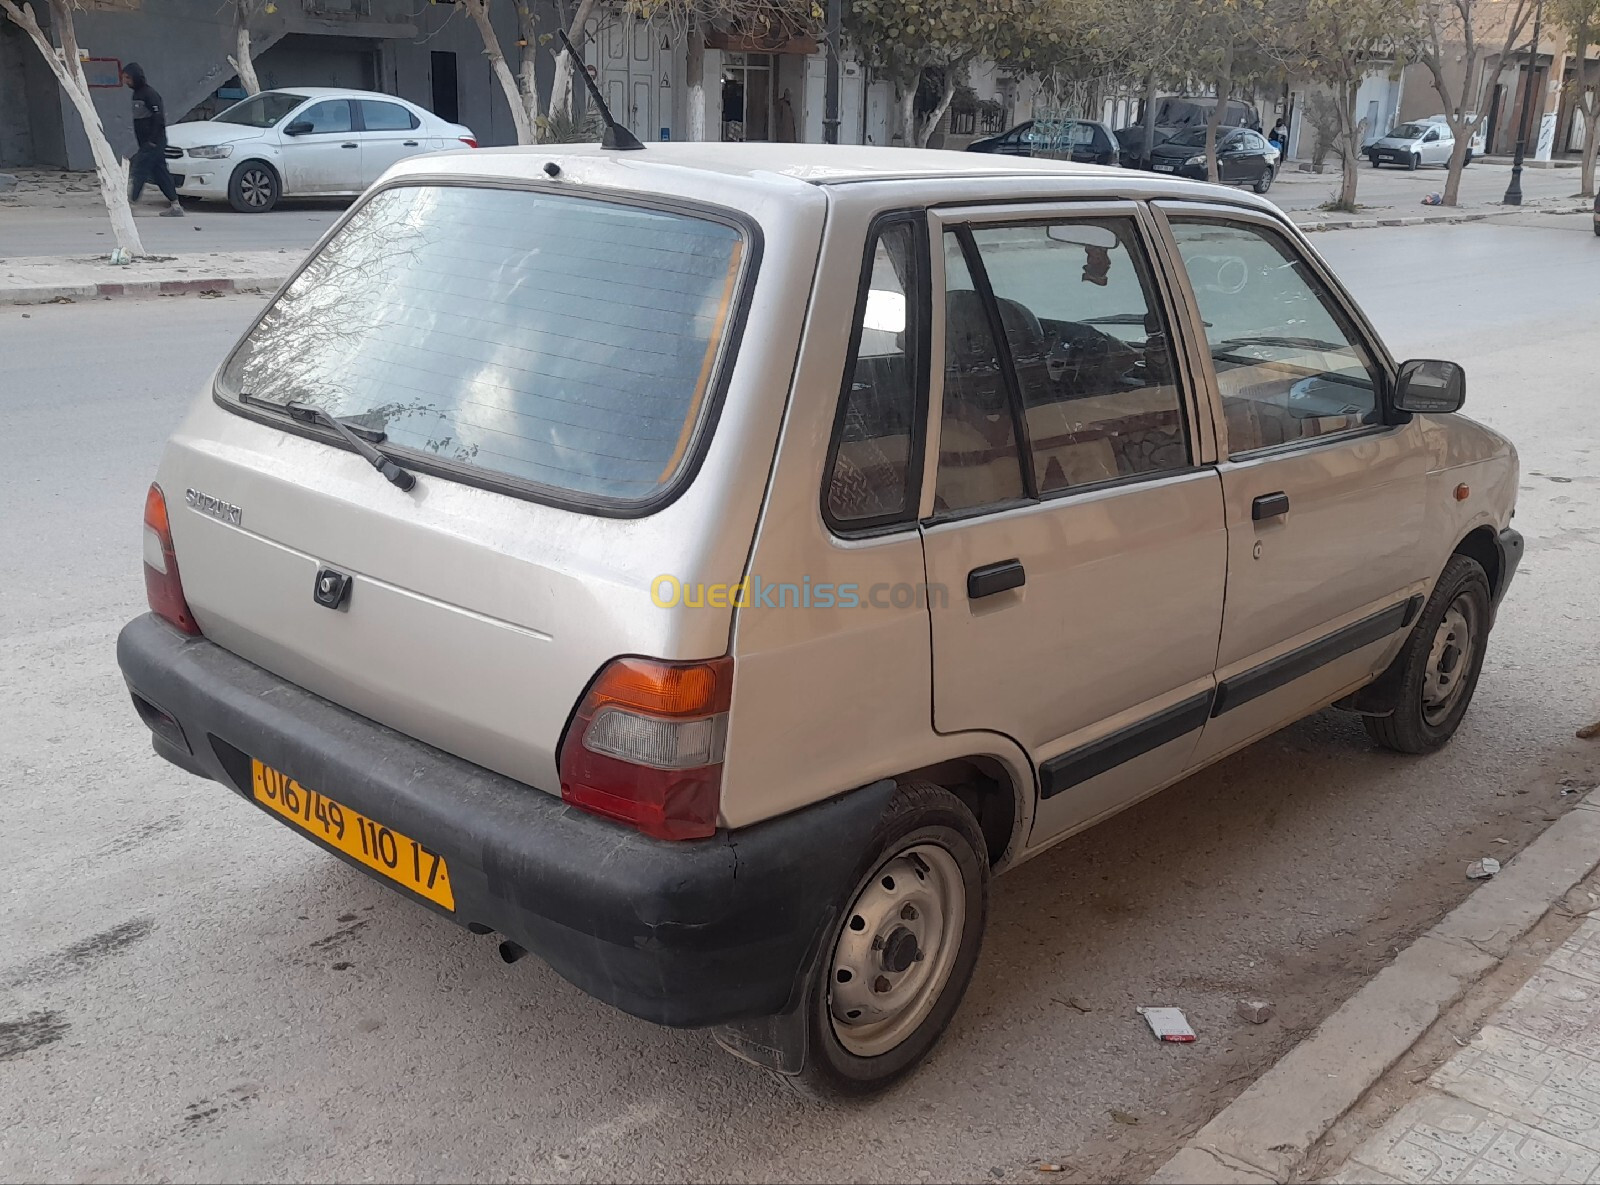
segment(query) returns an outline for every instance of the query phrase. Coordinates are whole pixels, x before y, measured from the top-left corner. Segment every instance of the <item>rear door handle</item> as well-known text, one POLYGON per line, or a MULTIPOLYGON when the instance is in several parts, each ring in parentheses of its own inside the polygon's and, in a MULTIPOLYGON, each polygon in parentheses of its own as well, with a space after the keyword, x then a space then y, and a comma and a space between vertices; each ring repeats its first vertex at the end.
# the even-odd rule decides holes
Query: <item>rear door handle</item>
POLYGON ((975 600, 1025 585, 1025 570, 1019 559, 1012 559, 972 569, 967 576, 967 588, 969 599, 975 600))
POLYGON ((419 142, 416 140, 408 140, 403 142, 403 146, 414 147, 419 145, 419 142))
POLYGON ((341 144, 341 148, 350 149, 354 149, 358 147, 358 143, 352 142, 348 142, 341 144))
POLYGON ((1282 516, 1288 513, 1290 506, 1288 495, 1283 490, 1256 497, 1252 503, 1252 518, 1256 521, 1282 516))

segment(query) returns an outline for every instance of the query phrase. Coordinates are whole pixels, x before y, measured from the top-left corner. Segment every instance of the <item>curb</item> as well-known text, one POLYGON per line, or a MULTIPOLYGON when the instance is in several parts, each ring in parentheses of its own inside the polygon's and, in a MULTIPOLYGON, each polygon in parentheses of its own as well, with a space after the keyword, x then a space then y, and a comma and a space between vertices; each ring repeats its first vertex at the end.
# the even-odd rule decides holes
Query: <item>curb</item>
POLYGON ((1430 224, 1452 224, 1478 221, 1518 212, 1515 210, 1429 216, 1410 216, 1336 220, 1325 220, 1295 223, 1302 232, 1309 233, 1348 229, 1372 229, 1380 227, 1406 227, 1430 224))
POLYGON ((1153 1185, 1288 1182, 1334 1123, 1350 1110, 1452 1004, 1505 958, 1514 943, 1543 918, 1566 891, 1600 865, 1600 791, 1595 791, 1561 818, 1432 929, 1417 940, 1191 1138, 1149 1181, 1153 1185))
POLYGON ((174 280, 138 280, 84 284, 62 284, 25 287, 0 288, 0 304, 31 304, 118 297, 155 297, 212 291, 223 292, 243 292, 259 290, 275 290, 288 278, 286 274, 244 278, 221 277, 174 280))

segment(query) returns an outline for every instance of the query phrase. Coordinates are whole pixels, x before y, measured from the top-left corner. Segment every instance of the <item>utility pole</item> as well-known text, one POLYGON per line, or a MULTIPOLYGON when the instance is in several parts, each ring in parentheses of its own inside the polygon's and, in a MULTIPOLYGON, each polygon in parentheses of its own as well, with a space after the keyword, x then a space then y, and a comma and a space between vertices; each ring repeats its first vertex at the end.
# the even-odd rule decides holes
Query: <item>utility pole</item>
POLYGON ((844 0, 827 0, 827 43, 823 123, 825 143, 839 144, 840 112, 840 75, 839 46, 841 38, 841 8, 844 0))
POLYGON ((1521 180, 1526 146, 1532 118, 1537 58, 1541 35, 1543 0, 1538 0, 1532 40, 1529 50, 1522 110, 1510 182, 1503 198, 1503 204, 1521 206, 1523 199, 1521 180))

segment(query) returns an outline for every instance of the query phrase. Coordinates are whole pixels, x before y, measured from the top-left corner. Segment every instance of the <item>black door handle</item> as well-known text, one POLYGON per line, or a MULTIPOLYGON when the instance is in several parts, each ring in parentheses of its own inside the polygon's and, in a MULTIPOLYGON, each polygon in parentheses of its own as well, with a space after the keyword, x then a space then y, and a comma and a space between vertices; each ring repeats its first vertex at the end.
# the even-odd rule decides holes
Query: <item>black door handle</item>
POLYGON ((352 142, 348 142, 341 144, 341 148, 352 149, 359 147, 358 143, 352 142))
POLYGON ((970 571, 967 578, 967 588, 969 599, 977 599, 1020 587, 1025 584, 1025 570, 1019 559, 1005 561, 983 566, 970 571))
POLYGON ((1258 521, 1287 514, 1290 504, 1288 496, 1285 492, 1280 491, 1256 497, 1252 503, 1252 519, 1258 521))
POLYGON ((418 146, 419 142, 416 140, 408 140, 403 142, 403 146, 413 147, 418 146))

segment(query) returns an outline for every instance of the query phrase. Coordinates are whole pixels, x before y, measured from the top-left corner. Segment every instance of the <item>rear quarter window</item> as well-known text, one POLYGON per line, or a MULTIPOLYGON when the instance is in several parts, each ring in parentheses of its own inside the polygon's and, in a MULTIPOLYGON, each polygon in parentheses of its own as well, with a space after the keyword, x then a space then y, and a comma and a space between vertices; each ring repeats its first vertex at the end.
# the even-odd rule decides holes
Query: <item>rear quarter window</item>
POLYGON ((683 477, 708 422, 749 255, 747 234, 730 220, 615 201, 523 190, 459 185, 412 185, 381 190, 354 212, 248 333, 219 375, 219 396, 311 403, 356 426, 381 431, 397 455, 578 506, 645 507, 663 500, 683 477))

